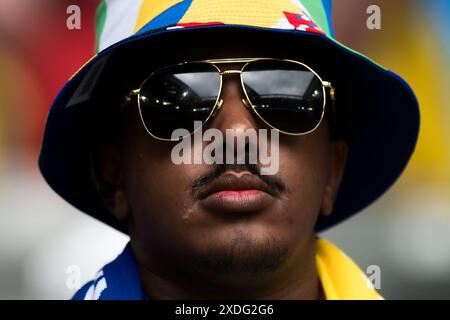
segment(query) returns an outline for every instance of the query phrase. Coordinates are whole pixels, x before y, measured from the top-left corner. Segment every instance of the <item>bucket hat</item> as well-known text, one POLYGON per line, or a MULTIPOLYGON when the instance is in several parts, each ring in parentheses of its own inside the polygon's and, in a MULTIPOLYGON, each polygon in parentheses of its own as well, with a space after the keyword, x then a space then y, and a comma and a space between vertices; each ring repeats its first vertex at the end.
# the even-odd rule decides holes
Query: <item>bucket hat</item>
POLYGON ((345 170, 332 215, 318 218, 315 231, 321 231, 355 214, 376 200, 398 179, 408 162, 415 148, 419 129, 419 106, 413 91, 401 77, 334 39, 331 17, 331 1, 325 0, 107 0, 101 2, 97 12, 97 53, 70 78, 54 100, 48 115, 39 161, 39 167, 48 184, 63 198, 78 209, 115 228, 126 233, 126 226, 117 220, 102 204, 93 184, 90 173, 90 153, 94 143, 115 129, 118 105, 125 95, 143 80, 152 68, 170 63, 187 61, 191 59, 231 57, 238 49, 264 56, 296 59, 306 63, 332 82, 336 90, 337 122, 350 147, 345 170))

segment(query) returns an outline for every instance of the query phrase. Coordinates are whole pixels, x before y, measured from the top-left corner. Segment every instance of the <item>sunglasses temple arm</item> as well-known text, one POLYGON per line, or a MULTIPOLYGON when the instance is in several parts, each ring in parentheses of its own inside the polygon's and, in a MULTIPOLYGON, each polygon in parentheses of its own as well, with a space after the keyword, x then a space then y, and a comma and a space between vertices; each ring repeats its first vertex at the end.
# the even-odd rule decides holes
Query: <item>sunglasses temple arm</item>
POLYGON ((125 96, 124 101, 122 105, 122 108, 126 107, 131 100, 133 98, 131 97, 138 96, 140 92, 140 89, 136 89, 131 91, 130 92, 129 94, 125 96))
POLYGON ((330 89, 330 97, 331 103, 329 106, 331 109, 329 115, 329 119, 331 136, 333 137, 336 135, 337 127, 336 120, 335 95, 335 90, 331 83, 326 81, 323 81, 323 86, 330 89))
POLYGON ((333 86, 332 86, 330 82, 326 81, 323 81, 322 83, 324 87, 329 88, 330 92, 330 96, 333 101, 335 100, 335 90, 333 86))

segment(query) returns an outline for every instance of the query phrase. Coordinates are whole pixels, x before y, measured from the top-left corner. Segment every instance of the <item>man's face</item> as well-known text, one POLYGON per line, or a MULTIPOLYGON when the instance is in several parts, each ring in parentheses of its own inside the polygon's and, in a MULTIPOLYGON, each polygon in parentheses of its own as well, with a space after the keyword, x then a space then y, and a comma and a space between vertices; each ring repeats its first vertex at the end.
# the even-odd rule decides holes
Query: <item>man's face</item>
MULTIPOLYGON (((127 221, 133 247, 139 259, 156 268, 169 270, 175 266, 179 273, 180 267, 187 273, 198 273, 217 281, 235 279, 246 279, 247 275, 258 276, 280 272, 298 264, 299 259, 311 259, 314 246, 314 226, 320 214, 330 214, 343 171, 347 151, 345 142, 331 140, 326 120, 313 132, 303 136, 279 135, 279 170, 274 176, 262 176, 250 166, 243 165, 189 164, 174 165, 170 154, 176 142, 159 141, 151 137, 142 125, 135 102, 129 104, 124 121, 125 125, 121 141, 118 146, 100 148, 100 171, 96 179, 98 186, 104 181, 115 186, 115 191, 111 197, 103 201, 118 218, 127 221)), ((224 134, 226 129, 268 129, 242 101, 243 94, 238 77, 231 76, 224 79, 222 94, 223 106, 201 129, 216 128, 224 134)))

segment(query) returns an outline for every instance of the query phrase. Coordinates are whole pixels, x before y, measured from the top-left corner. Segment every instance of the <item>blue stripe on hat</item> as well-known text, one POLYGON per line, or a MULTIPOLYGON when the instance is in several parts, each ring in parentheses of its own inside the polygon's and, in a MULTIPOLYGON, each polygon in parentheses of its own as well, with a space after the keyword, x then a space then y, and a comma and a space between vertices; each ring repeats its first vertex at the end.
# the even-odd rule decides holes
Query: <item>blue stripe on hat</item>
POLYGON ((334 33, 332 19, 332 0, 322 0, 322 4, 326 15, 329 29, 329 35, 334 38, 334 33))
POLYGON ((145 32, 176 24, 180 21, 186 12, 189 8, 193 0, 186 0, 173 6, 166 10, 156 17, 149 22, 136 33, 137 34, 145 33, 145 32))

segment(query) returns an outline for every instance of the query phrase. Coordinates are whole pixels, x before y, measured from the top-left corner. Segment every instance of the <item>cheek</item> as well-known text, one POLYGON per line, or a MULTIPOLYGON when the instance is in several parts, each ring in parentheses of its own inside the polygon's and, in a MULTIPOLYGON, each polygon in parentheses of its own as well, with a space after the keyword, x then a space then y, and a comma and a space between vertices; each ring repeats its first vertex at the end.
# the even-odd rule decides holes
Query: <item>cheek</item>
POLYGON ((195 166, 180 166, 173 164, 170 158, 170 149, 171 145, 165 142, 161 143, 152 141, 144 138, 144 142, 136 143, 132 150, 124 150, 123 175, 128 202, 130 207, 131 223, 139 238, 149 240, 167 239, 167 234, 175 235, 180 234, 185 224, 188 210, 194 203, 187 191, 190 183, 198 170, 195 166), (152 237, 147 236, 152 233, 152 237))
POLYGON ((330 155, 328 145, 327 137, 318 132, 318 134, 313 134, 284 143, 281 139, 280 142, 280 175, 286 185, 287 189, 285 193, 287 210, 290 214, 286 217, 289 222, 296 225, 304 231, 313 230, 315 222, 319 214, 326 185, 328 180, 330 167, 329 159, 330 155))

